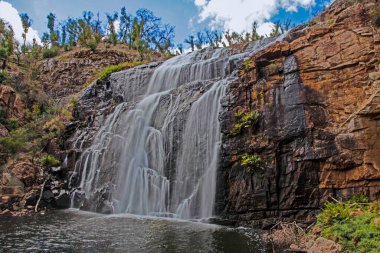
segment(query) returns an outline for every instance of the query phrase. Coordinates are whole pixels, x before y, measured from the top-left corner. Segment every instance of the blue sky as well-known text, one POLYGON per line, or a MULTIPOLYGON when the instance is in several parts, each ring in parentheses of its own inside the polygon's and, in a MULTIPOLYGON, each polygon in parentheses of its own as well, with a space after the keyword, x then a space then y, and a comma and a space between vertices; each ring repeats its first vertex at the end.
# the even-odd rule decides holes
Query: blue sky
POLYGON ((169 23, 176 26, 176 43, 181 43, 190 34, 196 31, 206 28, 218 28, 234 30, 240 32, 249 29, 253 20, 259 23, 260 32, 265 33, 269 31, 272 23, 277 20, 283 20, 290 19, 293 23, 298 24, 308 20, 327 3, 321 0, 7 0, 5 1, 0 1, 0 17, 5 19, 14 26, 18 26, 18 21, 15 21, 16 17, 11 17, 10 10, 8 12, 9 4, 20 13, 27 12, 33 21, 31 33, 40 35, 47 30, 46 25, 47 24, 46 17, 49 12, 54 12, 57 16, 58 20, 62 20, 68 17, 76 17, 80 16, 84 10, 89 10, 95 13, 100 12, 104 18, 104 13, 112 13, 115 11, 119 11, 121 7, 125 6, 130 13, 134 13, 138 8, 146 8, 152 10, 156 16, 162 17, 164 23, 169 23))

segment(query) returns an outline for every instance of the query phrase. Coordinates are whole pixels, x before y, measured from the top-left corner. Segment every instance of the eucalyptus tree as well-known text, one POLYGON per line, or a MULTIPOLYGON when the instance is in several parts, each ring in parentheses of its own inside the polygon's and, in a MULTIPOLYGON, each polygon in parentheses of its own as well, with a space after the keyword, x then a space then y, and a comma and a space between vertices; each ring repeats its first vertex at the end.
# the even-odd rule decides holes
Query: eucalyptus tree
POLYGON ((189 35, 184 41, 185 43, 190 45, 191 50, 194 51, 195 47, 195 42, 194 37, 193 35, 189 35))
POLYGON ((26 38, 28 31, 32 24, 32 20, 30 18, 27 13, 22 13, 19 15, 22 23, 23 31, 22 36, 23 40, 23 44, 22 51, 25 55, 26 49, 26 38))
POLYGON ((12 27, 3 20, 0 17, 0 59, 2 62, 1 66, 1 70, 5 70, 9 57, 13 54, 14 50, 14 46, 15 42, 14 37, 14 33, 12 27))
POLYGON ((118 18, 118 13, 116 12, 113 14, 106 14, 108 26, 107 27, 109 39, 109 42, 114 45, 116 45, 118 41, 117 35, 116 33, 115 22, 118 18))
POLYGON ((56 15, 50 12, 47 17, 48 22, 47 26, 49 30, 50 34, 50 40, 51 44, 53 47, 57 47, 59 44, 59 31, 55 30, 56 15))

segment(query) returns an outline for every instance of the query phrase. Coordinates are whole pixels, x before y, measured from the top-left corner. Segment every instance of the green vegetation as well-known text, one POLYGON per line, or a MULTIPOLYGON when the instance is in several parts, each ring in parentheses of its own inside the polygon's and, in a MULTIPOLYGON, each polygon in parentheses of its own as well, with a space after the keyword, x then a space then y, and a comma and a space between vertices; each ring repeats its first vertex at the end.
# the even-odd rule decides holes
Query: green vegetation
POLYGON ((78 99, 75 97, 71 98, 71 100, 69 106, 72 106, 70 107, 75 108, 78 104, 78 99))
POLYGON ((7 78, 7 74, 6 71, 0 71, 0 84, 4 83, 5 82, 7 78))
POLYGON ((248 69, 250 69, 253 62, 253 60, 254 59, 250 58, 246 60, 245 60, 242 65, 243 67, 243 71, 246 72, 250 70, 248 69))
POLYGON ((378 11, 374 11, 374 12, 370 14, 371 18, 372 24, 377 27, 380 27, 380 12, 378 11))
POLYGON ((144 61, 139 61, 137 62, 127 62, 116 65, 109 66, 103 69, 98 75, 98 79, 103 81, 104 80, 109 77, 112 73, 117 72, 130 68, 147 63, 144 61))
POLYGON ((251 155, 247 153, 246 153, 241 156, 241 165, 245 167, 246 167, 247 174, 248 173, 254 173, 256 170, 261 169, 265 166, 265 162, 263 161, 261 157, 256 154, 251 155))
POLYGON ((43 151, 50 140, 61 135, 65 128, 65 123, 70 119, 71 115, 70 106, 66 108, 57 110, 49 106, 42 106, 35 103, 27 114, 25 118, 26 123, 20 124, 17 119, 11 117, 7 118, 5 114, 0 112, 0 123, 2 124, 10 131, 8 136, 0 137, 0 150, 9 155, 13 155, 21 152, 30 154, 34 158, 39 155, 39 153, 43 151))
POLYGON ((31 139, 31 133, 28 133, 27 129, 23 128, 19 128, 10 132, 10 136, 0 138, 0 145, 4 147, 5 150, 13 154, 14 154, 23 150, 25 150, 27 144, 31 139))
POLYGON ((40 161, 42 166, 47 167, 47 168, 59 166, 61 162, 56 158, 53 156, 49 154, 47 154, 42 157, 40 161))
POLYGON ((339 201, 335 203, 327 202, 321 213, 318 216, 318 224, 322 229, 321 235, 326 238, 337 242, 343 246, 343 252, 349 253, 353 252, 364 253, 373 253, 380 252, 380 201, 369 203, 367 198, 363 195, 359 195, 346 202, 339 201))
POLYGON ((7 66, 8 61, 10 56, 14 53, 15 44, 16 42, 14 38, 14 33, 12 27, 5 22, 1 19, 0 20, 0 55, 1 71, 4 71, 7 66))
POLYGON ((241 132, 244 128, 248 128, 258 123, 260 116, 261 115, 257 112, 255 111, 251 111, 246 113, 239 112, 235 113, 235 117, 239 118, 238 123, 235 124, 232 129, 230 133, 230 136, 235 136, 241 133, 241 132))
POLYGON ((280 67, 278 63, 270 63, 272 64, 268 65, 268 69, 272 72, 277 71, 280 67))
POLYGON ((47 48, 42 50, 42 58, 44 59, 53 58, 58 55, 58 49, 53 47, 54 48, 47 48))

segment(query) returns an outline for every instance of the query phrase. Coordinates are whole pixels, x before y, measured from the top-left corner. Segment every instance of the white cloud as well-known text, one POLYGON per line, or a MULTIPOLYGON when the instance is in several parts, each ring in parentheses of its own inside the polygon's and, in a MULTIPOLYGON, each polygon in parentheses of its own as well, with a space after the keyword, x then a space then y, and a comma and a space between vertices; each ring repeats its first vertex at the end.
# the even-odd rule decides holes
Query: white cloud
MULTIPOLYGON (((21 20, 19 16, 19 12, 9 3, 4 1, 0 1, 0 17, 11 25, 13 29, 15 34, 15 38, 20 42, 22 42, 23 41, 22 36, 23 31, 22 24, 21 20)), ((33 40, 34 37, 40 45, 41 41, 38 32, 32 28, 29 28, 28 32, 26 37, 27 43, 31 43, 33 40)))
POLYGON ((211 20, 210 25, 213 28, 221 26, 225 29, 229 29, 238 32, 249 31, 254 21, 258 22, 258 29, 259 33, 269 32, 272 24, 268 21, 272 16, 276 14, 279 8, 283 8, 288 11, 297 11, 297 7, 302 7, 306 8, 315 5, 315 0, 194 0, 194 4, 199 7, 199 23, 207 20, 211 20))
POLYGON ((266 35, 270 34, 270 31, 271 33, 273 26, 274 28, 274 23, 270 22, 265 22, 261 24, 257 27, 257 33, 260 35, 266 35))

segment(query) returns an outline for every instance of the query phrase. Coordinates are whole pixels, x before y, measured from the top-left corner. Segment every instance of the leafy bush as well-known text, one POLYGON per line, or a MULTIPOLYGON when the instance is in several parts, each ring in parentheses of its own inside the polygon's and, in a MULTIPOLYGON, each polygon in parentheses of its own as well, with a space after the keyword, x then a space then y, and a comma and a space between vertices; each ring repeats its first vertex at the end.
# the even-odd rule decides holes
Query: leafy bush
POLYGON ((237 117, 239 118, 238 123, 235 124, 232 129, 230 133, 231 136, 235 136, 241 133, 241 132, 243 128, 248 128, 253 125, 257 123, 260 117, 260 115, 258 112, 254 111, 249 111, 251 112, 244 113, 244 114, 240 112, 235 113, 235 117, 237 117))
POLYGON ((339 222, 335 223, 329 227, 323 229, 321 235, 326 238, 333 240, 337 242, 343 246, 343 252, 358 252, 365 253, 370 252, 375 253, 380 252, 380 229, 375 227, 376 226, 371 225, 373 220, 376 216, 375 214, 367 213, 366 214, 355 216, 350 219, 348 219, 344 222, 339 222))
POLYGON ((350 200, 350 202, 355 203, 368 203, 370 202, 368 197, 361 193, 360 194, 353 196, 350 200))
POLYGON ((18 127, 18 119, 13 117, 12 117, 8 119, 7 119, 5 123, 6 127, 11 130, 17 129, 18 127))
POLYGON ((26 148, 26 147, 31 136, 29 135, 32 134, 26 130, 28 129, 23 128, 19 128, 10 132, 10 136, 0 138, 0 145, 4 148, 6 152, 14 154, 26 148))
POLYGON ((51 48, 43 49, 42 54, 43 59, 53 58, 54 57, 58 55, 58 49, 54 47, 51 48))
POLYGON ((58 159, 53 156, 49 154, 48 154, 44 156, 43 156, 40 162, 41 162, 42 165, 49 168, 50 167, 52 167, 59 166, 61 163, 58 159))
POLYGON ((247 153, 246 153, 242 155, 241 160, 241 165, 246 167, 247 174, 248 173, 252 173, 256 170, 254 169, 261 169, 264 165, 265 167, 265 162, 263 161, 261 157, 256 154, 251 155, 247 153))
POLYGON ((379 209, 380 203, 379 201, 369 204, 364 201, 369 200, 363 195, 359 195, 344 203, 340 201, 336 203, 327 202, 321 213, 317 216, 318 224, 322 229, 321 235, 326 238, 337 242, 343 246, 343 252, 349 253, 354 252, 366 253, 369 252, 371 253, 380 252, 380 230, 378 226, 378 220, 380 217, 379 209))
POLYGON ((100 42, 95 39, 92 39, 88 41, 87 42, 85 46, 90 49, 90 50, 94 52, 98 46, 99 43, 100 42))
POLYGON ((323 212, 319 214, 318 219, 318 223, 325 226, 334 224, 334 222, 338 222, 342 221, 347 220, 351 217, 351 213, 352 211, 349 203, 338 202, 338 203, 327 202, 324 207, 323 212))
POLYGON ((7 73, 4 71, 0 71, 0 84, 6 81, 7 77, 7 73))
POLYGON ((102 81, 109 77, 112 73, 121 71, 125 69, 131 68, 140 65, 147 63, 143 61, 139 61, 137 62, 127 62, 116 65, 109 66, 103 69, 98 75, 98 79, 102 81))
POLYGON ((78 104, 78 99, 75 97, 71 98, 71 100, 69 106, 73 108, 75 108, 78 104))
POLYGON ((250 69, 253 62, 253 60, 254 59, 251 58, 247 59, 247 60, 243 62, 242 67, 243 67, 243 71, 246 72, 250 69))

